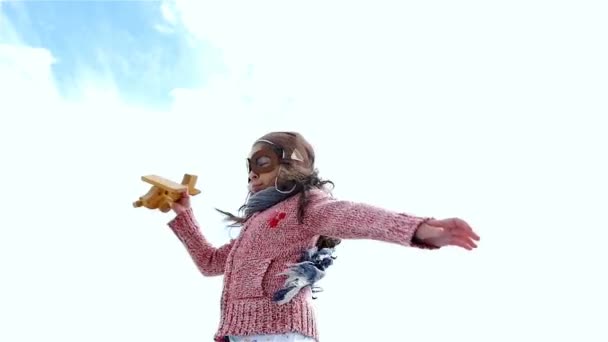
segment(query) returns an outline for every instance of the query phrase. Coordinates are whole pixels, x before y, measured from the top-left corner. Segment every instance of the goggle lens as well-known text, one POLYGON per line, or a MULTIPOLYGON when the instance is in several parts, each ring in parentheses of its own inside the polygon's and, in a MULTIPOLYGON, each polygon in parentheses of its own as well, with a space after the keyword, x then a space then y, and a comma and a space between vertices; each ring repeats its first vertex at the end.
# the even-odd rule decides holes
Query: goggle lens
POLYGON ((256 152, 252 157, 247 159, 247 168, 248 172, 252 171, 257 174, 261 174, 270 172, 274 170, 279 164, 279 160, 278 156, 274 152, 270 150, 263 149, 256 152))

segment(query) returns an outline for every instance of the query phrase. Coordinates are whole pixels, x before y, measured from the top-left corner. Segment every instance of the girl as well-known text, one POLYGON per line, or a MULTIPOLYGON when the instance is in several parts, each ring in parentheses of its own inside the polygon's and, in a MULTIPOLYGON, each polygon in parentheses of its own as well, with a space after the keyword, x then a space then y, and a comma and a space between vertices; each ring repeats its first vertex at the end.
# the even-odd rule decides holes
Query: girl
POLYGON ((309 299, 315 290, 314 283, 324 276, 325 270, 332 262, 331 253, 341 239, 370 239, 420 248, 435 249, 452 244, 469 250, 477 247, 475 241, 480 240, 467 223, 459 219, 436 220, 386 210, 365 204, 333 199, 326 185, 332 182, 320 179, 314 163, 315 155, 312 147, 300 134, 292 132, 272 132, 255 141, 247 161, 249 197, 241 210, 244 215, 240 217, 224 212, 229 220, 242 227, 240 235, 218 249, 208 243, 201 232, 190 205, 190 199, 187 193, 172 206, 176 216, 167 224, 182 242, 201 273, 206 276, 225 276, 220 306, 221 318, 213 341, 220 342, 233 341, 318 341, 315 316, 309 299))

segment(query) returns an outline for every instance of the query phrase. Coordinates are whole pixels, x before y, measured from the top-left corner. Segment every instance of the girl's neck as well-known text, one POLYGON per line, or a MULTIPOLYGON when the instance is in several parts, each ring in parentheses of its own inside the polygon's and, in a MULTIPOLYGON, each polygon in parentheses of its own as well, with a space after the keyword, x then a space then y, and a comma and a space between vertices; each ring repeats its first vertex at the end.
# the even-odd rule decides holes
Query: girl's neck
POLYGON ((278 191, 274 187, 270 187, 255 193, 250 196, 244 206, 244 213, 246 218, 248 218, 255 213, 265 210, 281 202, 286 199, 291 197, 297 193, 295 191, 288 193, 283 193, 278 191))

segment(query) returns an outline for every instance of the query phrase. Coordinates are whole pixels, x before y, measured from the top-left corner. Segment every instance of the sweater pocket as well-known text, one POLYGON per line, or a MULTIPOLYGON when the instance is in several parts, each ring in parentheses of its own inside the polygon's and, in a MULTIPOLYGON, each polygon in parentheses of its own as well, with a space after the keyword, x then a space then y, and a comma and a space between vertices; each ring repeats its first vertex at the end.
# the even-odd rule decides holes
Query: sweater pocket
POLYGON ((247 260, 242 262, 237 269, 233 270, 232 280, 233 296, 237 299, 256 298, 265 296, 265 292, 263 286, 264 278, 273 259, 256 259, 254 260, 247 260))

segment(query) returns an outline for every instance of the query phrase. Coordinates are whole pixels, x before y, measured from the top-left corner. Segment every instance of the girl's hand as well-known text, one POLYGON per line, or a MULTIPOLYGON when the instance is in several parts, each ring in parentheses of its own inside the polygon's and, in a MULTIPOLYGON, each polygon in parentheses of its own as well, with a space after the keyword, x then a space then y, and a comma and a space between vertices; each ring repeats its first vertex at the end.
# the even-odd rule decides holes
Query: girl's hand
POLYGON ((465 221, 457 218, 451 218, 449 219, 437 220, 431 219, 419 226, 415 234, 415 238, 420 240, 425 243, 439 247, 451 245, 461 247, 468 250, 471 250, 478 247, 474 241, 479 241, 480 238, 465 221))
POLYGON ((173 202, 172 206, 172 210, 178 215, 181 214, 191 208, 190 201, 190 196, 187 190, 183 192, 181 197, 177 201, 173 202))

